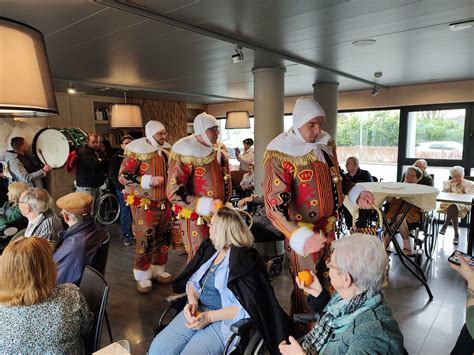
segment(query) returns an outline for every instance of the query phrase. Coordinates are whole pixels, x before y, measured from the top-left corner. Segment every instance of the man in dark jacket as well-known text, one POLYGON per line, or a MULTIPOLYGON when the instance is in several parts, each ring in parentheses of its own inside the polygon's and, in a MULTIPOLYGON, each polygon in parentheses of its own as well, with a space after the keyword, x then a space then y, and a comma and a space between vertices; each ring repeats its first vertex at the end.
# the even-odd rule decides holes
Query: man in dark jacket
POLYGON ((62 197, 57 200, 56 205, 60 208, 65 221, 69 227, 66 231, 60 232, 60 246, 54 254, 53 258, 57 265, 58 270, 57 283, 79 283, 85 266, 92 264, 93 260, 99 249, 106 241, 108 237, 106 231, 98 227, 90 215, 93 199, 89 194, 82 192, 75 192, 62 197))
POLYGON ((8 195, 7 197, 8 192, 8 188, 9 182, 8 178, 3 174, 4 172, 4 167, 2 163, 0 163, 0 207, 4 207, 3 206, 8 200, 8 195))
POLYGON ((132 141, 133 141, 133 137, 129 135, 126 135, 121 138, 121 148, 111 159, 109 165, 109 179, 113 184, 115 188, 117 196, 119 200, 120 208, 120 216, 122 239, 124 245, 127 246, 133 245, 134 241, 133 239, 132 226, 132 217, 131 208, 125 202, 123 192, 124 186, 119 182, 118 178, 119 172, 124 156, 124 151, 126 146, 132 141))
POLYGON ((91 213, 97 210, 99 200, 101 195, 101 191, 100 187, 104 184, 105 180, 104 170, 107 166, 108 162, 107 158, 99 153, 99 140, 96 133, 89 133, 86 146, 77 148, 76 180, 77 192, 84 192, 90 194, 93 198, 93 203, 91 213))
MULTIPOLYGON (((358 158, 352 156, 347 158, 346 162, 346 166, 347 172, 345 176, 348 180, 354 183, 367 182, 372 182, 374 181, 370 173, 366 170, 360 169, 359 164, 358 158)), ((370 217, 370 210, 361 209, 359 212, 359 217, 356 223, 356 227, 367 227, 367 224, 370 217)), ((342 210, 344 217, 346 225, 349 228, 353 226, 353 221, 352 216, 345 206, 342 206, 342 210)))
MULTIPOLYGON (((233 247, 230 255, 229 266, 228 287, 251 317, 252 321, 264 339, 267 348, 271 354, 279 354, 278 344, 292 333, 291 321, 279 305, 266 273, 266 264, 254 248, 233 247)), ((207 239, 202 242, 194 257, 176 278, 173 283, 173 292, 183 294, 186 290, 186 284, 190 277, 206 262, 216 253, 211 240, 207 239)))

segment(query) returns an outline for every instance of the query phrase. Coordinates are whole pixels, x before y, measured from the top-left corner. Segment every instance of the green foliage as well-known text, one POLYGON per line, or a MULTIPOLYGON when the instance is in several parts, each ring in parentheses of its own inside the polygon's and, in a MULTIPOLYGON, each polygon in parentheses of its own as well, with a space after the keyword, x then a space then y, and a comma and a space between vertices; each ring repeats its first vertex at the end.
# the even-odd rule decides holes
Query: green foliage
MULTIPOLYGON (((339 113, 338 116, 337 137, 336 141, 338 146, 352 146, 361 144, 365 146, 398 146, 399 126, 399 110, 389 110, 385 111, 373 111, 361 112, 339 113)), ((447 117, 447 111, 425 111, 416 113, 416 143, 431 141, 450 141, 463 142, 464 126, 464 116, 454 117, 447 117)))
POLYGON ((391 110, 389 111, 376 111, 360 112, 342 113, 338 114, 337 138, 336 141, 338 146, 351 146, 361 144, 367 146, 398 146, 399 124, 399 110, 391 110))

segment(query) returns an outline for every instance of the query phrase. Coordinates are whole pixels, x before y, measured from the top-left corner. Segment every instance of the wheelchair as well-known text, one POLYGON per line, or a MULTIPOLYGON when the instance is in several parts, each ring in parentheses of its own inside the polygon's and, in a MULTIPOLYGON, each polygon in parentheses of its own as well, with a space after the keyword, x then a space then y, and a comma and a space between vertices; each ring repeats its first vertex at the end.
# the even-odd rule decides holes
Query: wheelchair
POLYGON ((410 235, 414 240, 414 255, 416 264, 421 265, 421 259, 424 251, 424 253, 427 258, 432 258, 434 253, 436 249, 437 243, 438 231, 439 227, 437 218, 435 216, 433 211, 423 211, 422 216, 421 222, 416 223, 412 225, 409 225, 410 235), (423 235, 421 238, 421 234, 423 235))
POLYGON ((99 200, 98 206, 96 209, 95 217, 98 222, 103 225, 110 225, 114 223, 119 219, 120 215, 120 204, 115 192, 110 186, 111 182, 107 180, 101 188, 101 196, 99 200))
MULTIPOLYGON (((232 334, 225 347, 224 354, 229 354, 236 355, 240 354, 245 355, 254 355, 267 353, 263 339, 254 326, 252 320, 249 318, 245 318, 232 324, 230 329, 232 334)), ((168 305, 164 312, 161 315, 157 326, 153 329, 155 336, 167 326, 171 321, 184 307, 186 305, 187 297, 186 293, 166 297, 165 299, 168 305)))

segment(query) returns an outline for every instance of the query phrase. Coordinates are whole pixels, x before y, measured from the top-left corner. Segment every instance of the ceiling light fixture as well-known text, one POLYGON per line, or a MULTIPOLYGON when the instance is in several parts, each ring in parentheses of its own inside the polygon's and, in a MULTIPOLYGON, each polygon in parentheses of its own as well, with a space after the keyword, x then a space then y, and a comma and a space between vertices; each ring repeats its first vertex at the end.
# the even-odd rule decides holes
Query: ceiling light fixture
POLYGON ((76 94, 77 92, 76 86, 75 88, 72 83, 73 82, 69 82, 69 87, 67 88, 67 92, 70 94, 76 94))
POLYGON ((244 55, 241 46, 236 46, 235 50, 236 54, 232 55, 231 59, 233 64, 238 63, 244 60, 244 55))
POLYGON ((383 73, 384 72, 378 71, 376 73, 375 71, 373 75, 374 77, 374 85, 372 90, 371 91, 371 96, 374 98, 378 95, 379 91, 378 92, 376 81, 382 77, 383 73))
POLYGON ((364 39, 360 40, 357 40, 351 43, 356 47, 365 47, 374 45, 376 42, 376 40, 372 39, 364 39))
POLYGON ((57 104, 52 82, 43 34, 31 26, 12 20, 0 17, 0 51, 1 55, 0 76, 0 117, 30 117, 58 115, 57 104))
POLYGON ((226 112, 226 121, 225 128, 228 129, 246 129, 250 128, 250 125, 249 112, 244 110, 239 110, 239 100, 237 103, 237 109, 234 111, 230 111, 226 112))
POLYGON ((126 92, 124 89, 124 104, 114 104, 111 111, 110 124, 111 128, 138 128, 143 126, 140 106, 135 104, 127 104, 126 99, 126 92))
POLYGON ((452 31, 456 31, 469 29, 473 27, 474 27, 474 19, 469 19, 471 20, 466 20, 453 23, 449 24, 449 29, 452 31))

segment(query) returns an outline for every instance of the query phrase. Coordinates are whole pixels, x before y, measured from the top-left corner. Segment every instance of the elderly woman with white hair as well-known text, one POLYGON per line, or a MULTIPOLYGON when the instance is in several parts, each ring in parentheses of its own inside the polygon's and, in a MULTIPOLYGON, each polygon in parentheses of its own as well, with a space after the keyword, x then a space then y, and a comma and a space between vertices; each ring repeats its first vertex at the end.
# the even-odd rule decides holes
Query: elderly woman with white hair
MULTIPOLYGON (((451 222, 454 230, 454 236, 453 243, 458 245, 459 241, 458 218, 464 218, 470 209, 470 206, 461 204, 447 203, 441 203, 438 212, 445 213, 446 217, 445 221, 442 227, 439 231, 440 234, 444 235, 451 222)), ((474 185, 471 181, 464 179, 464 168, 460 166, 455 166, 450 169, 451 179, 443 183, 443 192, 446 192, 460 194, 474 194, 474 185)))
POLYGON ((253 236, 237 212, 227 207, 222 207, 212 218, 210 224, 210 239, 202 242, 195 256, 173 283, 173 291, 177 293, 186 292, 188 302, 183 311, 178 314, 165 329, 158 334, 151 344, 149 354, 222 354, 231 334, 230 325, 244 318, 251 318, 265 341, 270 354, 279 354, 278 344, 289 336, 291 322, 279 305, 267 275, 265 262, 252 246, 253 236))
POLYGON ((301 345, 291 336, 288 343, 283 341, 279 347, 282 354, 351 354, 355 353, 376 354, 404 354, 403 336, 389 306, 384 299, 381 289, 384 284, 388 260, 383 245, 378 238, 370 235, 356 234, 332 242, 333 252, 326 262, 329 268, 329 275, 336 292, 331 298, 321 285, 313 273, 313 282, 307 287, 297 280, 298 286, 310 295, 310 305, 318 305, 316 312, 322 312, 319 320, 314 327, 304 338, 301 345))

